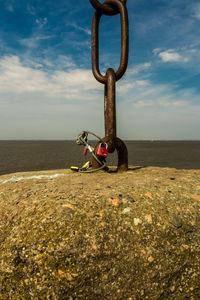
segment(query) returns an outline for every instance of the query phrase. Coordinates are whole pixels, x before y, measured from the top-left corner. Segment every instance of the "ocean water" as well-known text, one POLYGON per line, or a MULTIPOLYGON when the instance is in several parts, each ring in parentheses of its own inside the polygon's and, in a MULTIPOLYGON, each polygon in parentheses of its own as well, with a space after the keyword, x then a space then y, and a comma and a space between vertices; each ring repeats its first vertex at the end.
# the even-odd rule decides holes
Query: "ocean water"
MULTIPOLYGON (((28 171, 47 170, 70 168, 71 165, 80 166, 86 161, 92 159, 89 153, 85 158, 83 155, 84 146, 79 146, 73 141, 0 141, 0 175, 16 172, 28 171)), ((127 141, 126 143, 129 155, 129 165, 140 166, 144 167, 147 166, 173 167, 179 169, 200 169, 200 141, 127 141)), ((117 155, 116 153, 110 154, 107 160, 108 165, 117 165, 117 155)))

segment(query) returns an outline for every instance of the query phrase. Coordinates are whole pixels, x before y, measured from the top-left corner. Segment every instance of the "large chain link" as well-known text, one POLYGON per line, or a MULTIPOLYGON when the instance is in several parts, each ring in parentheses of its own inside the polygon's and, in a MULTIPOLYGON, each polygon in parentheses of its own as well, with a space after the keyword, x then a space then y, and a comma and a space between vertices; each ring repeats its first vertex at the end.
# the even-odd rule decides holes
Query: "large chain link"
MULTIPOLYGON (((114 7, 110 6, 107 0, 102 3, 101 3, 97 0, 90 0, 90 2, 95 9, 99 11, 103 14, 108 15, 113 15, 118 14, 118 10, 114 7)), ((123 4, 125 5, 127 1, 128 0, 118 0, 123 4)))
MULTIPOLYGON (((121 24, 121 54, 120 65, 116 73, 115 72, 116 77, 116 81, 117 81, 122 77, 126 70, 128 63, 129 41, 129 33, 128 16, 127 9, 125 5, 122 1, 118 0, 107 0, 102 4, 101 4, 96 0, 94 0, 96 4, 97 3, 101 5, 102 8, 105 3, 107 5, 106 10, 109 6, 110 9, 117 9, 120 14, 121 24)), ((101 9, 97 8, 97 10, 93 18, 92 25, 92 68, 94 76, 98 81, 104 84, 108 81, 106 75, 102 75, 99 69, 99 24, 101 17, 103 13, 101 9)), ((91 3, 93 0, 90 0, 91 3)))

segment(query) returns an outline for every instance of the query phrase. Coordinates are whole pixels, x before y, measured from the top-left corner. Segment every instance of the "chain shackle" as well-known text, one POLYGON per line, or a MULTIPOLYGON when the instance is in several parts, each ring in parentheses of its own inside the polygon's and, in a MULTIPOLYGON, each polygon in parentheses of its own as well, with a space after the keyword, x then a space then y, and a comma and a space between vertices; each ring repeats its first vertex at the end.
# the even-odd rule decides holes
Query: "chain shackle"
MULTIPOLYGON (((122 77, 125 72, 127 68, 128 63, 129 41, 129 33, 128 14, 126 6, 122 4, 123 3, 117 0, 108 0, 105 2, 112 5, 112 6, 117 8, 120 14, 121 26, 121 55, 119 68, 115 74, 116 80, 117 81, 122 77)), ((99 24, 102 14, 101 12, 97 11, 94 15, 92 22, 92 68, 93 74, 97 81, 104 84, 107 82, 107 77, 106 75, 102 75, 99 69, 99 24)))
MULTIPOLYGON (((118 10, 114 7, 109 4, 107 0, 102 3, 99 2, 99 0, 90 0, 90 2, 95 9, 105 15, 114 15, 118 14, 118 10)), ((124 5, 126 5, 127 0, 116 0, 119 1, 124 5)))

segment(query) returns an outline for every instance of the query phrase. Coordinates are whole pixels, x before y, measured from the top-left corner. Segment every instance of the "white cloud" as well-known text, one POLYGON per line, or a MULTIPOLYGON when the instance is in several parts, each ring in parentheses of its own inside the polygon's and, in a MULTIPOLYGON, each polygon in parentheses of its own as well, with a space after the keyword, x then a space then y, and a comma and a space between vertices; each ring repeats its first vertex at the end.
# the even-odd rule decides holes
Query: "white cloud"
POLYGON ((136 84, 140 86, 145 86, 149 84, 147 80, 136 80, 136 84))
POLYGON ((154 49, 153 52, 154 56, 159 59, 160 62, 171 64, 176 64, 180 66, 178 67, 184 68, 191 71, 195 74, 195 73, 198 74, 199 72, 199 64, 200 60, 199 55, 199 42, 197 43, 188 45, 174 49, 169 49, 165 50, 160 48, 154 49))
POLYGON ((155 48, 153 51, 154 55, 155 55, 162 51, 162 49, 160 48, 155 48))
POLYGON ((47 59, 43 59, 44 66, 45 65, 49 67, 53 67, 53 63, 49 60, 47 59))
POLYGON ((41 28, 42 28, 46 25, 48 20, 47 20, 46 16, 45 18, 42 18, 38 19, 38 17, 35 21, 37 25, 41 28))
MULTIPOLYGON (((61 57, 62 63, 66 60, 69 66, 73 66, 73 69, 65 70, 56 70, 46 71, 41 67, 44 65, 31 62, 28 66, 28 62, 22 63, 18 56, 8 56, 0 59, 0 93, 5 94, 5 93, 10 94, 10 101, 14 100, 13 95, 27 95, 27 102, 29 94, 36 95, 40 94, 48 100, 57 97, 60 99, 67 100, 91 101, 94 99, 99 99, 99 91, 103 91, 103 86, 96 81, 93 76, 91 70, 77 68, 73 62, 70 63, 70 59, 67 57, 61 57), (40 70, 34 67, 40 65, 40 70)), ((161 84, 157 85, 152 83, 148 80, 142 78, 142 73, 145 67, 148 68, 150 64, 145 64, 145 66, 139 65, 134 67, 135 74, 130 74, 126 79, 122 79, 117 85, 117 91, 120 97, 129 98, 132 105, 147 106, 152 105, 169 106, 167 105, 178 106, 185 105, 189 102, 190 98, 195 99, 193 90, 188 90, 181 96, 179 92, 175 93, 172 85, 161 84), (139 75, 136 71, 142 70, 139 75)), ((58 103, 54 103, 58 106, 58 103)))
MULTIPOLYGON (((155 84, 150 81, 145 85, 141 86, 136 85, 122 94, 119 89, 117 94, 120 99, 123 97, 123 101, 118 102, 117 110, 118 130, 118 134, 125 139, 163 139, 200 139, 199 127, 200 109, 199 95, 197 94, 195 90, 190 89, 177 91, 174 86, 167 84, 155 84)), ((122 79, 122 86, 126 84, 122 79)), ((132 78, 133 83, 137 78, 132 78)))
POLYGON ((96 81, 93 76, 91 70, 75 68, 76 69, 66 71, 54 70, 48 71, 43 68, 39 70, 23 61, 18 56, 8 56, 0 59, 0 128, 4 128, 0 133, 0 139, 9 139, 52 138, 74 138, 82 129, 93 129, 99 132, 99 128, 103 127, 103 119, 101 123, 101 116, 103 116, 103 86, 96 81))
POLYGON ((62 55, 59 55, 58 60, 59 66, 61 66, 63 68, 71 68, 76 66, 74 62, 71 57, 62 55))
POLYGON ((200 4, 199 3, 192 6, 192 15, 196 18, 200 20, 200 4))
MULTIPOLYGON (((57 69, 53 66, 52 70, 47 70, 42 67, 38 69, 32 64, 22 60, 17 56, 7 56, 0 59, 0 128, 5 128, 0 133, 0 138, 74 138, 82 129, 89 129, 95 131, 101 135, 104 135, 103 124, 104 126, 103 109, 104 98, 103 91, 103 85, 98 83, 93 76, 91 70, 85 69, 81 69, 76 66, 72 69, 66 70, 61 70, 57 69)), ((155 121, 162 123, 162 119, 166 118, 165 127, 170 129, 172 125, 176 123, 177 118, 181 119, 181 114, 187 116, 189 111, 191 113, 185 125, 181 123, 182 128, 187 125, 193 122, 194 116, 196 121, 200 118, 197 107, 199 107, 199 96, 196 95, 195 90, 176 91, 173 85, 159 84, 152 83, 150 79, 146 80, 144 70, 149 70, 150 64, 146 64, 135 66, 134 71, 117 83, 117 94, 116 92, 119 133, 119 136, 127 138, 147 138, 147 132, 149 137, 155 138, 154 134, 158 125, 155 121), (138 127, 140 136, 136 136, 132 128, 138 127)), ((162 131, 168 131, 159 125, 160 138, 162 138, 162 131)))
POLYGON ((27 47, 28 48, 33 49, 37 48, 41 40, 45 40, 53 38, 53 36, 46 36, 36 35, 29 38, 21 39, 20 38, 19 43, 22 45, 27 47))
POLYGON ((30 15, 35 16, 36 15, 36 11, 35 7, 31 5, 28 3, 27 6, 27 10, 30 15))
POLYGON ((73 40, 72 42, 71 40, 71 45, 72 45, 76 48, 85 48, 90 49, 91 47, 91 42, 88 40, 84 41, 78 40, 73 40))
POLYGON ((91 35, 91 30, 87 28, 80 26, 74 23, 73 23, 69 25, 71 25, 71 26, 78 30, 83 32, 88 35, 91 35))
POLYGON ((128 68, 127 72, 126 74, 130 76, 130 75, 134 75, 144 71, 144 72, 149 70, 151 67, 151 63, 149 62, 145 62, 147 63, 138 64, 128 68))
POLYGON ((177 52, 175 50, 171 49, 161 52, 155 51, 157 49, 154 49, 154 53, 159 53, 158 55, 164 63, 165 62, 187 62, 189 61, 189 57, 183 56, 177 52))
POLYGON ((129 79, 130 80, 124 80, 120 82, 119 81, 118 90, 120 94, 125 94, 129 93, 132 89, 136 89, 139 90, 139 89, 143 90, 143 87, 150 85, 149 84, 148 80, 133 80, 133 81, 129 79))
MULTIPOLYGON (((140 73, 132 74, 128 77, 126 79, 122 79, 117 85, 117 96, 120 100, 122 99, 124 100, 119 102, 123 105, 122 103, 126 103, 127 107, 129 106, 133 108, 138 107, 151 107, 157 109, 159 106, 161 109, 170 108, 185 108, 199 103, 199 95, 195 89, 185 89, 179 90, 177 86, 170 84, 158 84, 151 82, 150 77, 148 79, 142 79, 147 76, 141 71, 140 73)), ((139 68, 141 67, 137 65, 135 69, 139 68)))
MULTIPOLYGON (((84 99, 91 100, 94 96, 86 94, 91 90, 97 90, 101 87, 94 79, 91 70, 82 70, 77 68, 72 70, 66 71, 62 71, 56 70, 48 73, 43 70, 39 70, 21 63, 19 57, 15 56, 7 56, 0 60, 0 92, 7 92, 15 94, 32 93, 42 93, 48 97, 54 97, 56 96, 61 97, 64 99, 84 99)), ((66 58, 68 65, 75 65, 72 63, 70 64, 69 60, 66 58)), ((62 58, 63 62, 65 60, 63 56, 62 58)))

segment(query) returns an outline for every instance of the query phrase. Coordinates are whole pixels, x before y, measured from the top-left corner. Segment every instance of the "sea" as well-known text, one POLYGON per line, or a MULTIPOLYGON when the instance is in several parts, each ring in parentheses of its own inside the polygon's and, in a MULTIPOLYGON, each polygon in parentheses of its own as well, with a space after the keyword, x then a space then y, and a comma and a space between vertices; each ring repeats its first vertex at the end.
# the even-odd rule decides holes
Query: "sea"
MULTIPOLYGON (((82 166, 86 161, 91 160, 91 156, 88 152, 87 156, 83 155, 84 147, 76 144, 76 141, 37 141, 0 141, 0 175, 16 172, 62 169, 68 169, 72 166, 82 166)), ((200 169, 200 141, 126 141, 129 159, 129 165, 134 166, 139 166, 143 167, 152 166, 167 167, 181 169, 200 169)), ((107 163, 109 165, 117 165, 117 154, 113 153, 108 156, 107 163)), ((93 145, 95 145, 95 141, 93 141, 93 145)))

